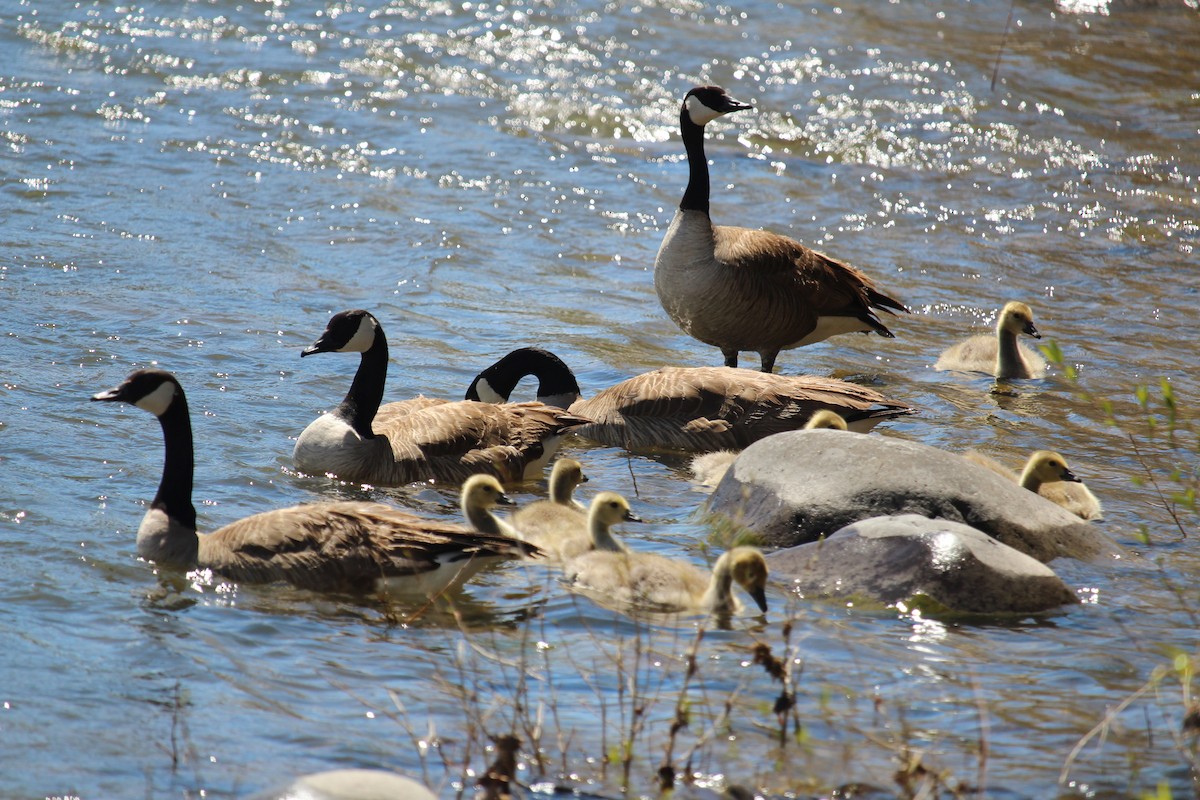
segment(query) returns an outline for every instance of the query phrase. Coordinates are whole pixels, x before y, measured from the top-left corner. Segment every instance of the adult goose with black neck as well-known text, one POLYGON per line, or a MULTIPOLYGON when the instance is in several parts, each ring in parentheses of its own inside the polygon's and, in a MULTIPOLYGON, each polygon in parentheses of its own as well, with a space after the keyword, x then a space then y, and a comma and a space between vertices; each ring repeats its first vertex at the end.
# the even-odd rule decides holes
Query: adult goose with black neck
POLYGON ((382 404, 389 352, 382 327, 374 316, 363 310, 349 310, 333 315, 319 340, 301 352, 302 357, 327 352, 361 353, 360 364, 345 398, 336 408, 315 420, 298 436, 292 456, 298 469, 309 474, 329 474, 344 480, 383 486, 396 486, 423 480, 461 482, 475 473, 491 474, 508 483, 539 476, 557 449, 565 432, 588 421, 557 407, 535 402, 498 406, 493 404, 418 397, 402 402, 382 404))
POLYGON ((727 367, 736 367, 742 350, 760 353, 762 372, 772 372, 779 351, 809 345, 844 332, 873 332, 888 338, 894 337, 874 312, 907 311, 901 302, 877 290, 874 283, 857 268, 809 248, 788 237, 756 229, 714 225, 710 217, 710 178, 704 147, 704 125, 721 116, 752 108, 734 99, 718 86, 693 87, 682 100, 680 128, 689 163, 689 180, 681 202, 659 248, 655 264, 655 288, 665 312, 686 334, 721 349, 727 367))
MULTIPOLYGON (((504 536, 485 533, 458 524, 426 519, 380 503, 344 501, 295 506, 252 515, 207 534, 197 533, 197 516, 192 501, 194 454, 188 405, 182 387, 173 375, 158 369, 133 371, 120 386, 92 396, 93 401, 123 401, 154 414, 161 424, 165 446, 164 466, 159 488, 137 531, 137 553, 164 568, 180 570, 209 569, 223 578, 242 583, 286 582, 305 589, 362 594, 379 593, 434 595, 466 581, 488 563, 537 553, 532 545, 504 536)), ((494 497, 464 499, 464 507, 493 504, 494 497)))
POLYGON ((590 420, 571 432, 605 444, 641 450, 681 450, 693 452, 737 450, 774 433, 802 428, 815 413, 823 409, 838 413, 851 431, 865 432, 883 420, 915 413, 914 407, 887 398, 873 389, 836 379, 813 376, 786 376, 728 367, 663 368, 635 376, 582 400, 576 376, 559 357, 544 349, 527 347, 514 350, 480 373, 467 390, 466 398, 505 404, 522 378, 532 375, 538 379, 537 399, 590 420))

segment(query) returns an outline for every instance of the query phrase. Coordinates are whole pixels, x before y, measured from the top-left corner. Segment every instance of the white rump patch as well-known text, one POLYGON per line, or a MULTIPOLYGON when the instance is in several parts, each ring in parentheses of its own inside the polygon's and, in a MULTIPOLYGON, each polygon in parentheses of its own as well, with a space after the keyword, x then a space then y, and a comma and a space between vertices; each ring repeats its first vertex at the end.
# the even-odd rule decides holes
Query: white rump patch
POLYGON ((836 335, 857 332, 870 332, 874 330, 871 326, 855 317, 847 316, 820 316, 813 331, 797 342, 788 345, 783 349, 791 349, 819 342, 836 335))
POLYGON ((702 126, 722 115, 723 112, 719 112, 706 105, 695 95, 690 95, 686 101, 686 106, 689 116, 693 123, 702 126))
POLYGON ((368 316, 363 316, 358 329, 353 337, 337 352, 366 352, 374 344, 377 327, 376 321, 368 316))
POLYGON ((134 405, 153 414, 158 417, 165 413, 175 398, 175 384, 169 381, 164 381, 156 390, 136 401, 134 405))

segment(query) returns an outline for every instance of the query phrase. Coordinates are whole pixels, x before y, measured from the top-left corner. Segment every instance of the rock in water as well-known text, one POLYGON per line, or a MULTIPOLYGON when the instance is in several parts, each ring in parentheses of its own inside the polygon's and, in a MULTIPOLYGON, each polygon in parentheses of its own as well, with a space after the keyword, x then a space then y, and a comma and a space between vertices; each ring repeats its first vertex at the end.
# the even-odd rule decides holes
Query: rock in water
POLYGON ((806 598, 816 597, 872 599, 887 605, 927 597, 949 611, 971 613, 1037 613, 1078 602, 1074 593, 1048 566, 964 524, 914 515, 869 518, 837 531, 827 539, 778 551, 767 556, 772 577, 806 598))
POLYGON ((302 776, 287 785, 256 794, 249 800, 436 800, 436 795, 423 785, 408 777, 387 771, 368 769, 340 769, 302 776))
POLYGON ((964 523, 1044 563, 1059 557, 1084 559, 1123 555, 1120 547, 1098 530, 1051 502, 955 454, 921 444, 883 436, 847 436, 840 431, 818 430, 780 433, 754 443, 737 457, 707 502, 706 509, 720 521, 753 531, 767 547, 789 547, 818 540, 850 524, 873 517, 912 514, 964 523))

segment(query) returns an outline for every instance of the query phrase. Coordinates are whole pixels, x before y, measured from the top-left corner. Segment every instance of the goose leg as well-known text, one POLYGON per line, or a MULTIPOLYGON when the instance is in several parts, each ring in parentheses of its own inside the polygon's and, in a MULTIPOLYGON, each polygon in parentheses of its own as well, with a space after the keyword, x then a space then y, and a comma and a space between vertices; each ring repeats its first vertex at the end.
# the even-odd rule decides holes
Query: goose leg
POLYGON ((775 361, 778 354, 778 350, 773 351, 760 351, 761 361, 761 371, 765 373, 772 373, 774 368, 775 361))

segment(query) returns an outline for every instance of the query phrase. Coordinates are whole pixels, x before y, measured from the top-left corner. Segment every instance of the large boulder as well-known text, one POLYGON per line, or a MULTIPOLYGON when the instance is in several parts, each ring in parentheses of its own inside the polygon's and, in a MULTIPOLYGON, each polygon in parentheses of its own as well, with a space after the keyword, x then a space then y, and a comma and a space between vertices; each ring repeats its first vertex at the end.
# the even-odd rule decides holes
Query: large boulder
POLYGON ((370 769, 338 769, 299 777, 287 785, 271 789, 254 795, 250 800, 437 800, 437 796, 425 786, 410 778, 392 772, 370 769))
POLYGON ((931 599, 944 610, 969 613, 1038 613, 1077 602, 1076 596, 1049 567, 965 524, 911 515, 871 518, 841 529, 824 540, 777 551, 767 556, 772 579, 787 584, 803 597, 860 598, 891 604, 931 599))
POLYGON ((960 456, 936 448, 891 437, 852 434, 829 430, 807 430, 776 434, 752 444, 734 460, 705 506, 719 520, 754 532, 766 546, 789 547, 818 540, 847 525, 870 517, 912 514, 964 523, 1044 563, 1061 556, 1084 559, 1121 554, 1121 549, 1103 533, 1053 503, 960 456))

